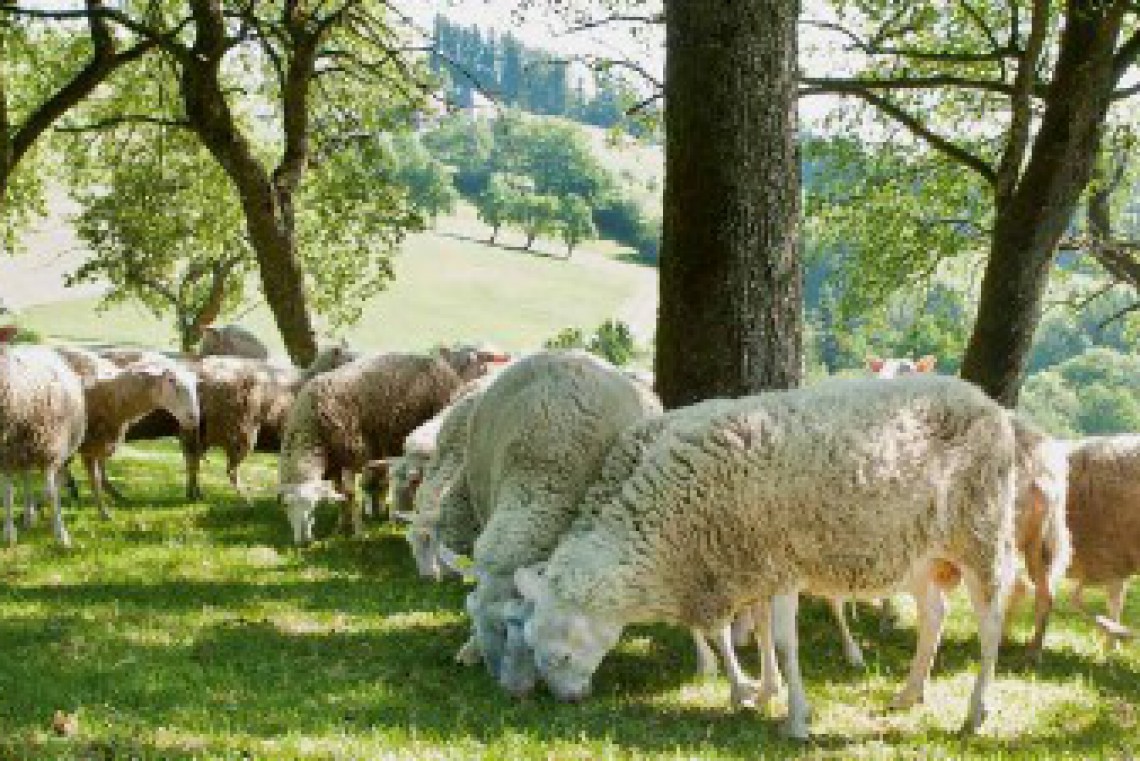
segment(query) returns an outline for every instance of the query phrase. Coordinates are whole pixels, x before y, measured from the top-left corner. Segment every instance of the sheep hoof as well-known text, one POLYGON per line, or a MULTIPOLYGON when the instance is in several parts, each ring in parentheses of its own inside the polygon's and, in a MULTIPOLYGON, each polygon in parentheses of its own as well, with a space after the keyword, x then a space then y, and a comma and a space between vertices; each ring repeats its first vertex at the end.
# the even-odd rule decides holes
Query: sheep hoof
POLYGON ((806 742, 810 740, 810 730, 806 721, 798 720, 792 720, 790 717, 780 724, 780 733, 783 737, 800 742, 806 742))
POLYGON ((72 545, 71 537, 68 532, 65 530, 58 533, 56 537, 59 546, 65 549, 70 549, 72 545))
POLYGON ((483 660, 477 644, 474 639, 469 639, 461 648, 457 653, 455 657, 456 663, 466 666, 473 666, 477 665, 483 660))
POLYGON ((846 659, 851 667, 862 670, 866 668, 865 661, 862 652, 857 649, 846 652, 846 659))
POLYGON ((753 682, 749 681, 731 685, 731 704, 734 709, 755 709, 760 703, 758 702, 761 694, 759 687, 753 682))
POLYGON ((976 734, 988 715, 988 710, 983 707, 975 713, 973 712, 967 718, 959 732, 960 736, 971 736, 976 734))
POLYGON ((5 528, 5 541, 9 547, 14 547, 17 543, 17 534, 15 529, 12 525, 5 528))

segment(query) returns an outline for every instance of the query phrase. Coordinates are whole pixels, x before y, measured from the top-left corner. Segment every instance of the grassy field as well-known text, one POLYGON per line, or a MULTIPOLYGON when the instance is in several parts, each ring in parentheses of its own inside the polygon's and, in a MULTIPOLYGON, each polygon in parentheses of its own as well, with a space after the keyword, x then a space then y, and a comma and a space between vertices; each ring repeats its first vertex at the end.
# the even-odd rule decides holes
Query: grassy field
MULTIPOLYGON (((504 247, 486 246, 487 229, 475 220, 470 209, 464 206, 456 216, 441 220, 437 230, 411 236, 395 259, 396 279, 387 290, 375 295, 366 305, 362 321, 342 334, 360 349, 425 349, 433 344, 469 340, 493 342, 508 349, 532 348, 569 325, 592 329, 608 318, 647 314, 645 310, 632 310, 636 299, 655 296, 655 270, 620 260, 620 249, 599 241, 569 261, 559 260, 563 250, 553 241, 542 241, 537 254, 515 250, 523 238, 509 233, 503 236, 504 247)), ((85 343, 117 342, 153 346, 173 346, 172 321, 160 322, 140 308, 129 305, 96 312, 97 299, 91 297, 29 307, 22 318, 27 327, 52 340, 85 343)), ((266 339, 274 352, 283 351, 269 312, 263 305, 241 320, 266 339)), ((650 323, 654 314, 651 303, 647 315, 650 323)))
MULTIPOLYGON (((204 477, 207 501, 187 504, 181 497, 181 461, 172 445, 127 446, 111 470, 132 498, 106 523, 89 506, 68 510, 75 549, 57 550, 45 522, 23 534, 17 548, 0 550, 0 758, 20 758, 608 758, 904 757, 1131 758, 1140 748, 1140 655, 1135 648, 1107 655, 1085 621, 1062 605, 1041 669, 1023 669, 1020 646, 1005 647, 989 720, 981 736, 963 741, 954 734, 964 714, 978 651, 964 600, 958 597, 925 706, 894 714, 882 710, 902 679, 914 642, 909 623, 884 639, 869 614, 854 623, 869 658, 865 674, 845 666, 834 629, 821 606, 808 605, 800 621, 805 674, 814 705, 816 740, 804 747, 777 736, 778 704, 764 714, 729 712, 726 681, 698 679, 687 635, 662 626, 632 630, 599 670, 596 697, 579 706, 560 705, 544 694, 518 703, 501 695, 483 671, 453 665, 451 657, 464 639, 463 584, 421 582, 396 529, 374 523, 364 539, 329 538, 301 551, 290 546, 286 522, 271 498, 272 461, 255 458, 249 478, 266 496, 248 509, 223 487, 220 462, 210 462, 204 477), (74 734, 57 737, 51 722, 57 709, 77 718, 74 734)), ((1023 642, 1029 622, 1023 613, 1013 636, 1023 642)), ((334 516, 323 513, 318 533, 330 533, 334 516)), ((1135 597, 1128 615, 1134 622, 1140 613, 1135 597)), ((755 653, 745 662, 756 671, 755 653)))

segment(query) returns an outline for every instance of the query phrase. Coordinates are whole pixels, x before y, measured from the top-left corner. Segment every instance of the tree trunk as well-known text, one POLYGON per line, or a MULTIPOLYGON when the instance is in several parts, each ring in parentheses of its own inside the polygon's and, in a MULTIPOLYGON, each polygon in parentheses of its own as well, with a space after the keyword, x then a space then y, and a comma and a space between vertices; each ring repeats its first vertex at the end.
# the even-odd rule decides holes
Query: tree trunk
POLYGON ((711 397, 732 397, 797 386, 802 380, 803 270, 798 249, 799 171, 796 143, 797 23, 798 3, 788 0, 666 0, 666 174, 656 359, 656 386, 666 406, 673 408, 711 397))
POLYGON ((976 323, 963 361, 961 374, 1006 406, 1016 406, 1040 316, 1053 256, 1092 173, 1116 77, 1113 60, 1124 10, 1093 0, 1069 0, 1058 61, 1046 100, 1046 108, 1022 178, 1007 201, 998 203, 989 257, 982 284, 976 323))
MULTIPOLYGON (((227 173, 239 193, 251 244, 257 261, 263 291, 291 360, 299 366, 308 366, 316 356, 316 339, 309 312, 303 272, 297 253, 291 183, 302 170, 304 159, 291 155, 307 148, 305 140, 290 140, 277 178, 272 178, 256 157, 252 147, 239 129, 223 93, 219 72, 224 46, 224 32, 218 7, 204 2, 196 12, 200 25, 193 53, 182 60, 181 91, 188 120, 206 147, 227 173)), ((289 117, 296 119, 295 111, 291 109, 289 117)))

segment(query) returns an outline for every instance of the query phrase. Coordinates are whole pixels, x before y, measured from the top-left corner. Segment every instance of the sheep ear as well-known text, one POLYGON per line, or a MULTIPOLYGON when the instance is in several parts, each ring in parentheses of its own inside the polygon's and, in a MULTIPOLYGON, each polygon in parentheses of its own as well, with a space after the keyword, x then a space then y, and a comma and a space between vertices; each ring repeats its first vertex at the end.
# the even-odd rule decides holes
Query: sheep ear
POLYGON ((884 360, 876 356, 871 356, 866 359, 866 365, 869 370, 874 373, 880 373, 885 365, 884 360))
POLYGON ((915 367, 917 372, 922 373, 931 373, 935 368, 937 361, 936 357, 932 355, 927 355, 916 361, 915 367))
POLYGON ((546 563, 541 563, 517 569, 514 578, 516 589, 527 600, 533 602, 539 598, 546 585, 544 574, 546 563))

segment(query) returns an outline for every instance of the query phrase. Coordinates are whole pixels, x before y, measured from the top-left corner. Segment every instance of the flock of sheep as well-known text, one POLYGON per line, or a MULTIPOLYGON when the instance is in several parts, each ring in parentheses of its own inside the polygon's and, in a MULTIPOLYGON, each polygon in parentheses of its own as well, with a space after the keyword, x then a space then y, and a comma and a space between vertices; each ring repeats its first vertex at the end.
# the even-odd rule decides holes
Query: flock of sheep
POLYGON ((1010 600, 1033 588, 1037 618, 1032 650, 1040 652, 1057 584, 1066 572, 1078 587, 1107 585, 1110 613, 1096 620, 1114 642, 1132 634, 1121 622, 1125 583, 1140 563, 1140 436, 1055 442, 962 380, 932 374, 933 361, 874 360, 868 378, 830 380, 804 389, 705 402, 664 412, 648 381, 579 351, 542 351, 515 359, 469 346, 425 355, 395 353, 356 357, 343 346, 324 349, 305 371, 272 363, 258 341, 238 327, 210 330, 198 357, 175 357, 149 352, 0 345, 0 485, 5 501, 5 538, 15 543, 14 478, 23 477, 28 526, 35 520, 34 474, 42 473, 57 540, 68 543, 58 490, 76 453, 86 467, 95 500, 106 517, 104 464, 123 439, 179 435, 186 458, 188 497, 199 497, 198 464, 209 447, 224 449, 230 482, 244 496, 238 466, 254 448, 279 450, 279 497, 297 543, 312 541, 315 509, 322 500, 340 503, 343 529, 356 534, 388 494, 391 516, 403 522, 419 573, 431 579, 458 572, 475 580, 467 604, 472 633, 456 657, 468 665, 482 662, 505 691, 524 696, 541 681, 561 700, 587 698, 594 673, 629 624, 664 620, 690 629, 702 673, 715 673, 723 661, 734 706, 762 706, 787 682, 787 735, 806 738, 810 713, 800 673, 796 629, 798 597, 802 592, 831 600, 850 661, 863 658, 844 621, 844 601, 910 592, 918 606, 918 643, 908 678, 891 705, 903 709, 921 700, 939 642, 950 588, 964 581, 977 622, 982 659, 964 727, 971 732, 981 724, 1010 600), (762 658, 762 680, 754 683, 741 669, 735 649, 754 636, 762 658))

